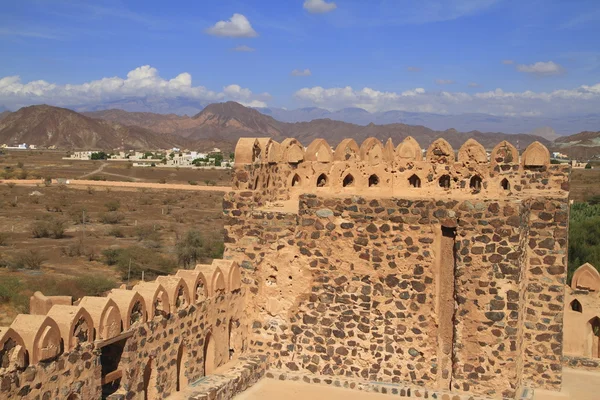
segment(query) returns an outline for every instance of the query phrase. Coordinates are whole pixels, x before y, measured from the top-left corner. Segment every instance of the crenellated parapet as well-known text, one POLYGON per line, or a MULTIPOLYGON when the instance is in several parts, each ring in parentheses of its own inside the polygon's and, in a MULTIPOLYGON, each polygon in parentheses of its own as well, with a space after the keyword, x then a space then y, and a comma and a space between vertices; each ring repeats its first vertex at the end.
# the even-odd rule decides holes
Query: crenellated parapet
POLYGON ((384 145, 378 138, 368 138, 359 146, 354 139, 344 139, 334 149, 325 139, 316 139, 305 148, 297 139, 285 139, 281 143, 265 138, 243 138, 239 140, 235 150, 236 164, 233 186, 235 190, 250 190, 260 192, 266 200, 287 200, 301 193, 370 193, 375 196, 408 194, 417 196, 444 193, 500 197, 541 192, 555 195, 568 193, 568 165, 551 165, 549 150, 539 142, 531 143, 521 155, 513 145, 503 140, 488 153, 482 145, 472 138, 468 140, 456 151, 444 138, 436 139, 424 152, 414 138, 408 137, 395 147, 390 138, 384 145))
POLYGON ((104 297, 85 296, 73 305, 70 298, 62 296, 57 298, 45 296, 37 291, 32 297, 32 310, 38 314, 19 314, 10 327, 0 327, 0 372, 7 372, 24 369, 29 365, 42 361, 54 359, 61 354, 80 349, 85 344, 100 344, 137 329, 153 320, 167 318, 190 306, 199 304, 210 298, 220 296, 228 292, 240 291, 241 279, 240 267, 236 262, 224 260, 215 260, 209 265, 198 264, 194 270, 179 270, 175 275, 161 276, 151 282, 142 282, 129 289, 113 289, 104 297))

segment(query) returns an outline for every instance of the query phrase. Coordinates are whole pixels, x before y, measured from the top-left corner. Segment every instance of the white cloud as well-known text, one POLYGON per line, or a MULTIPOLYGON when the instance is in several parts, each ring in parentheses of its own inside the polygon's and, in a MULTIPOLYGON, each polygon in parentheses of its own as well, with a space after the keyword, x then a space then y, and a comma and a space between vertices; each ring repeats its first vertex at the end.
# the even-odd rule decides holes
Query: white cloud
POLYGON ((442 79, 436 79, 435 82, 436 84, 441 85, 445 85, 454 84, 455 82, 454 80, 442 79))
POLYGON ((450 92, 446 91, 428 92, 422 88, 418 88, 401 92, 386 92, 368 88, 356 90, 349 86, 332 88, 314 87, 301 89, 295 93, 295 97, 304 105, 316 106, 333 110, 349 107, 360 107, 372 112, 395 110, 457 114, 464 113, 484 113, 496 115, 540 115, 553 116, 576 114, 595 113, 600 107, 600 83, 593 85, 585 85, 572 89, 565 89, 548 92, 507 92, 501 89, 473 94, 462 92, 450 92))
POLYGON ((514 60, 506 59, 504 60, 502 60, 502 64, 506 65, 510 65, 514 64, 514 60))
POLYGON ((227 21, 219 21, 213 26, 206 30, 207 33, 215 36, 228 37, 255 37, 259 35, 252 27, 247 18, 241 14, 236 13, 227 21))
POLYGON ((204 101, 212 101, 233 100, 248 104, 260 103, 263 107, 270 98, 269 93, 253 94, 249 89, 234 85, 227 86, 221 91, 213 91, 201 86, 192 86, 192 76, 186 72, 180 74, 173 78, 168 80, 161 77, 156 68, 146 65, 137 68, 129 72, 126 78, 114 77, 105 78, 80 84, 70 84, 60 85, 40 80, 23 83, 19 76, 9 76, 0 78, 0 103, 15 108, 27 105, 44 103, 61 106, 70 106, 118 100, 128 97, 158 96, 167 98, 184 97, 204 101))
POLYGON ((322 13, 326 13, 332 11, 337 8, 336 3, 332 2, 327 2, 323 0, 305 0, 303 7, 305 9, 309 12, 318 14, 322 13))
POLYGON ((255 50, 255 48, 250 47, 246 45, 241 45, 231 49, 234 51, 241 52, 254 52, 255 50))
POLYGON ((407 66, 407 71, 414 72, 420 72, 422 69, 419 67, 413 66, 409 66, 408 68, 407 66))
POLYGON ((302 70, 294 69, 291 73, 292 76, 299 77, 311 76, 312 74, 313 73, 309 70, 311 69, 306 69, 302 70))
POLYGON ((564 72, 564 68, 558 64, 557 64, 552 61, 546 62, 537 62, 533 64, 527 65, 521 64, 517 65, 517 70, 521 72, 529 73, 541 76, 548 75, 555 75, 560 74, 564 72))
POLYGON ((482 86, 478 83, 474 82, 470 82, 468 85, 468 87, 472 87, 473 88, 482 86))

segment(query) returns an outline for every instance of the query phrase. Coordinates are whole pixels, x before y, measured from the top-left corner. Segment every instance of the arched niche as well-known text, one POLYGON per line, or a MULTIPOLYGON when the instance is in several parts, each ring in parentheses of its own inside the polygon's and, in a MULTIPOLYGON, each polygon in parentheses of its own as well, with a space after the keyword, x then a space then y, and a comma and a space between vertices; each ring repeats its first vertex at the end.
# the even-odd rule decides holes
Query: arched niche
POLYGON ((48 316, 54 320, 58 326, 63 340, 65 351, 70 351, 76 348, 83 343, 93 342, 94 338, 94 326, 92 318, 88 311, 84 308, 80 306, 55 305, 48 311, 48 316))
POLYGON ((268 145, 266 158, 268 163, 272 163, 272 164, 281 162, 282 160, 282 151, 281 146, 278 142, 274 141, 270 141, 268 145))
POLYGON ((241 332, 239 319, 230 318, 228 326, 228 342, 229 356, 229 360, 235 359, 241 355, 243 351, 243 336, 241 332))
POLYGON ((396 160, 400 162, 415 161, 422 161, 423 157, 421 148, 417 141, 412 137, 408 136, 398 145, 395 152, 396 160))
POLYGON ((355 181, 354 176, 350 173, 348 173, 343 177, 342 182, 342 187, 352 187, 355 185, 355 181))
POLYGON ((282 161, 287 163, 294 164, 299 163, 303 161, 305 156, 304 149, 301 143, 296 139, 291 138, 287 138, 281 143, 282 153, 282 161))
POLYGON ((300 187, 302 182, 301 183, 301 178, 299 174, 298 173, 294 173, 291 179, 289 187, 300 187))
POLYGON ((156 368, 154 364, 155 362, 153 358, 149 358, 145 366, 143 376, 143 388, 144 400, 154 400, 159 398, 158 387, 158 374, 156 368))
POLYGON ((118 305, 111 298, 105 297, 98 297, 84 296, 79 303, 79 305, 87 310, 92 318, 96 332, 96 339, 105 340, 116 336, 120 334, 122 329, 122 320, 120 311, 118 305))
POLYGON ((177 359, 177 374, 176 391, 181 391, 188 387, 188 383, 187 370, 188 358, 186 348, 184 344, 185 343, 181 343, 178 350, 177 359))
POLYGON ((510 181, 506 178, 503 178, 501 181, 500 185, 503 190, 506 191, 510 191, 511 187, 510 181))
POLYGON ((205 300, 208 296, 208 288, 207 279, 201 271, 193 270, 178 270, 176 275, 182 277, 188 286, 188 290, 191 296, 191 301, 197 304, 205 300))
POLYGON ((133 287, 133 290, 137 291, 144 299, 146 305, 146 309, 148 313, 148 319, 151 319, 155 317, 167 317, 170 311, 170 305, 168 293, 164 287, 159 282, 143 282, 133 287))
POLYGON ((463 144, 459 150, 458 155, 458 161, 464 163, 472 163, 479 164, 488 162, 487 154, 483 146, 478 142, 474 139, 470 138, 463 144))
POLYGON ((480 192, 483 188, 483 180, 481 176, 477 175, 474 175, 470 177, 469 182, 469 188, 474 192, 480 192))
POLYGON ((56 322, 50 317, 43 315, 36 315, 18 314, 10 327, 19 334, 23 340, 29 359, 29 363, 33 364, 53 358, 62 353, 62 343, 60 330, 56 322))
POLYGON ((305 160, 315 162, 328 163, 333 161, 333 152, 330 145, 323 139, 316 139, 307 147, 305 155, 305 160))
POLYGON ((541 168, 550 165, 550 154, 547 148, 539 142, 536 141, 530 144, 524 152, 521 160, 524 168, 532 168, 530 169, 541 168))
POLYGON ((188 287, 183 278, 176 276, 160 276, 155 280, 164 287, 168 295, 171 308, 170 312, 174 313, 187 307, 191 302, 191 296, 188 287))
POLYGON ((377 139, 372 137, 366 139, 363 143, 360 148, 360 158, 362 161, 374 166, 379 164, 383 162, 384 155, 383 152, 383 144, 377 139))
POLYGON ((318 175, 315 182, 315 186, 318 188, 323 187, 327 187, 329 183, 329 179, 327 175, 328 174, 322 173, 318 175))
POLYGON ((421 181, 420 177, 416 174, 412 174, 408 179, 409 186, 413 188, 420 188, 421 186, 421 181))
POLYGON ((379 187, 380 185, 380 179, 378 175, 376 174, 371 174, 368 179, 368 186, 371 187, 379 187))
POLYGON ((441 175, 438 180, 438 186, 444 189, 450 189, 451 187, 451 179, 450 175, 447 174, 441 175))
POLYGON ((204 372, 206 376, 213 374, 218 365, 216 359, 216 344, 211 332, 208 332, 205 340, 203 352, 204 356, 204 372))
POLYGON ((240 138, 237 142, 234 155, 235 155, 235 164, 237 165, 252 164, 255 160, 255 153, 254 155, 255 148, 256 138, 240 138))
POLYGON ((137 326, 147 321, 148 313, 145 300, 141 294, 134 290, 118 289, 112 289, 108 296, 118 305, 120 311, 124 331, 137 326))
POLYGON ((583 308, 580 302, 576 299, 573 299, 569 305, 570 309, 575 312, 581 313, 583 312, 583 308))
POLYGON ((454 151, 451 146, 447 141, 442 138, 437 138, 429 147, 426 154, 427 161, 437 164, 449 164, 455 162, 455 156, 454 151))
POLYGON ((593 358, 600 358, 600 318, 597 316, 589 320, 586 327, 587 333, 586 338, 587 344, 586 342, 585 356, 593 358))
POLYGON ((13 329, 9 327, 0 327, 0 370, 9 371, 20 369, 24 369, 27 365, 27 357, 25 344, 21 336, 13 329))
POLYGON ((504 140, 496 145, 492 151, 490 158, 492 165, 499 164, 510 164, 519 162, 519 155, 517 149, 509 142, 504 140))
POLYGON ((232 292, 241 289, 241 270, 238 263, 234 261, 228 260, 217 260, 213 260, 213 265, 217 266, 221 270, 225 277, 226 281, 226 287, 229 292, 232 292))
POLYGON ((353 139, 343 139, 336 148, 334 155, 334 161, 347 161, 354 160, 358 159, 360 153, 360 149, 355 140, 353 139))
POLYGON ((200 264, 196 266, 196 270, 202 271, 207 278, 209 283, 208 287, 209 296, 216 296, 225 293, 226 289, 226 281, 223 273, 220 268, 213 264, 209 265, 204 265, 200 264))
POLYGON ((585 263, 578 268, 574 273, 572 278, 571 285, 572 289, 576 289, 587 290, 592 292, 596 292, 600 291, 600 274, 590 263, 585 263))

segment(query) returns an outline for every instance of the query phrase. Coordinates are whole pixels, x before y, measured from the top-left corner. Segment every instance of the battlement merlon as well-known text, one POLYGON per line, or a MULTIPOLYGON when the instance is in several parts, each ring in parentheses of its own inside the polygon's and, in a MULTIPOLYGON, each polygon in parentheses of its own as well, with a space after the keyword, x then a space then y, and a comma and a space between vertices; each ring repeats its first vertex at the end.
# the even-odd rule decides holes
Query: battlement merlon
POLYGON ((214 260, 211 265, 198 264, 194 270, 179 270, 175 275, 161 276, 154 281, 140 283, 131 289, 113 289, 104 297, 87 296, 72 304, 69 296, 55 296, 47 297, 38 291, 31 298, 32 314, 19 314, 10 327, 0 327, 0 372, 4 373, 24 369, 29 365, 54 358, 63 353, 67 353, 86 343, 105 342, 152 320, 157 317, 166 319, 191 305, 199 305, 209 298, 241 290, 241 278, 239 265, 233 261, 221 260, 214 260))
POLYGON ((265 201, 288 200, 302 193, 331 194, 360 194, 375 197, 405 196, 412 197, 429 197, 435 193, 453 197, 473 196, 485 198, 554 196, 567 198, 570 166, 565 164, 551 164, 549 150, 539 142, 531 143, 520 156, 517 148, 505 140, 501 142, 488 154, 482 145, 473 139, 467 140, 456 153, 449 143, 441 138, 434 141, 423 155, 423 151, 414 138, 408 136, 396 148, 390 139, 384 144, 377 138, 367 138, 360 147, 353 139, 343 139, 334 150, 324 139, 316 139, 306 148, 296 139, 286 139, 279 143, 269 138, 240 138, 236 146, 233 185, 234 190, 249 190, 259 192, 265 201))

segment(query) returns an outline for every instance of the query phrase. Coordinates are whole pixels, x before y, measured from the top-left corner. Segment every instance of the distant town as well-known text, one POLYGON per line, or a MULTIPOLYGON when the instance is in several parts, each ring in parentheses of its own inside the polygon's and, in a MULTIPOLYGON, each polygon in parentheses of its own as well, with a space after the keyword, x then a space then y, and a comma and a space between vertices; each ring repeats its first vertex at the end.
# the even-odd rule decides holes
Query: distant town
POLYGON ((230 168, 234 166, 233 153, 225 154, 218 148, 214 148, 211 151, 204 153, 194 151, 182 150, 179 147, 166 150, 148 151, 119 151, 119 153, 89 150, 69 152, 67 157, 63 157, 63 159, 84 161, 91 160, 122 161, 131 162, 133 167, 169 167, 192 168, 230 168))

